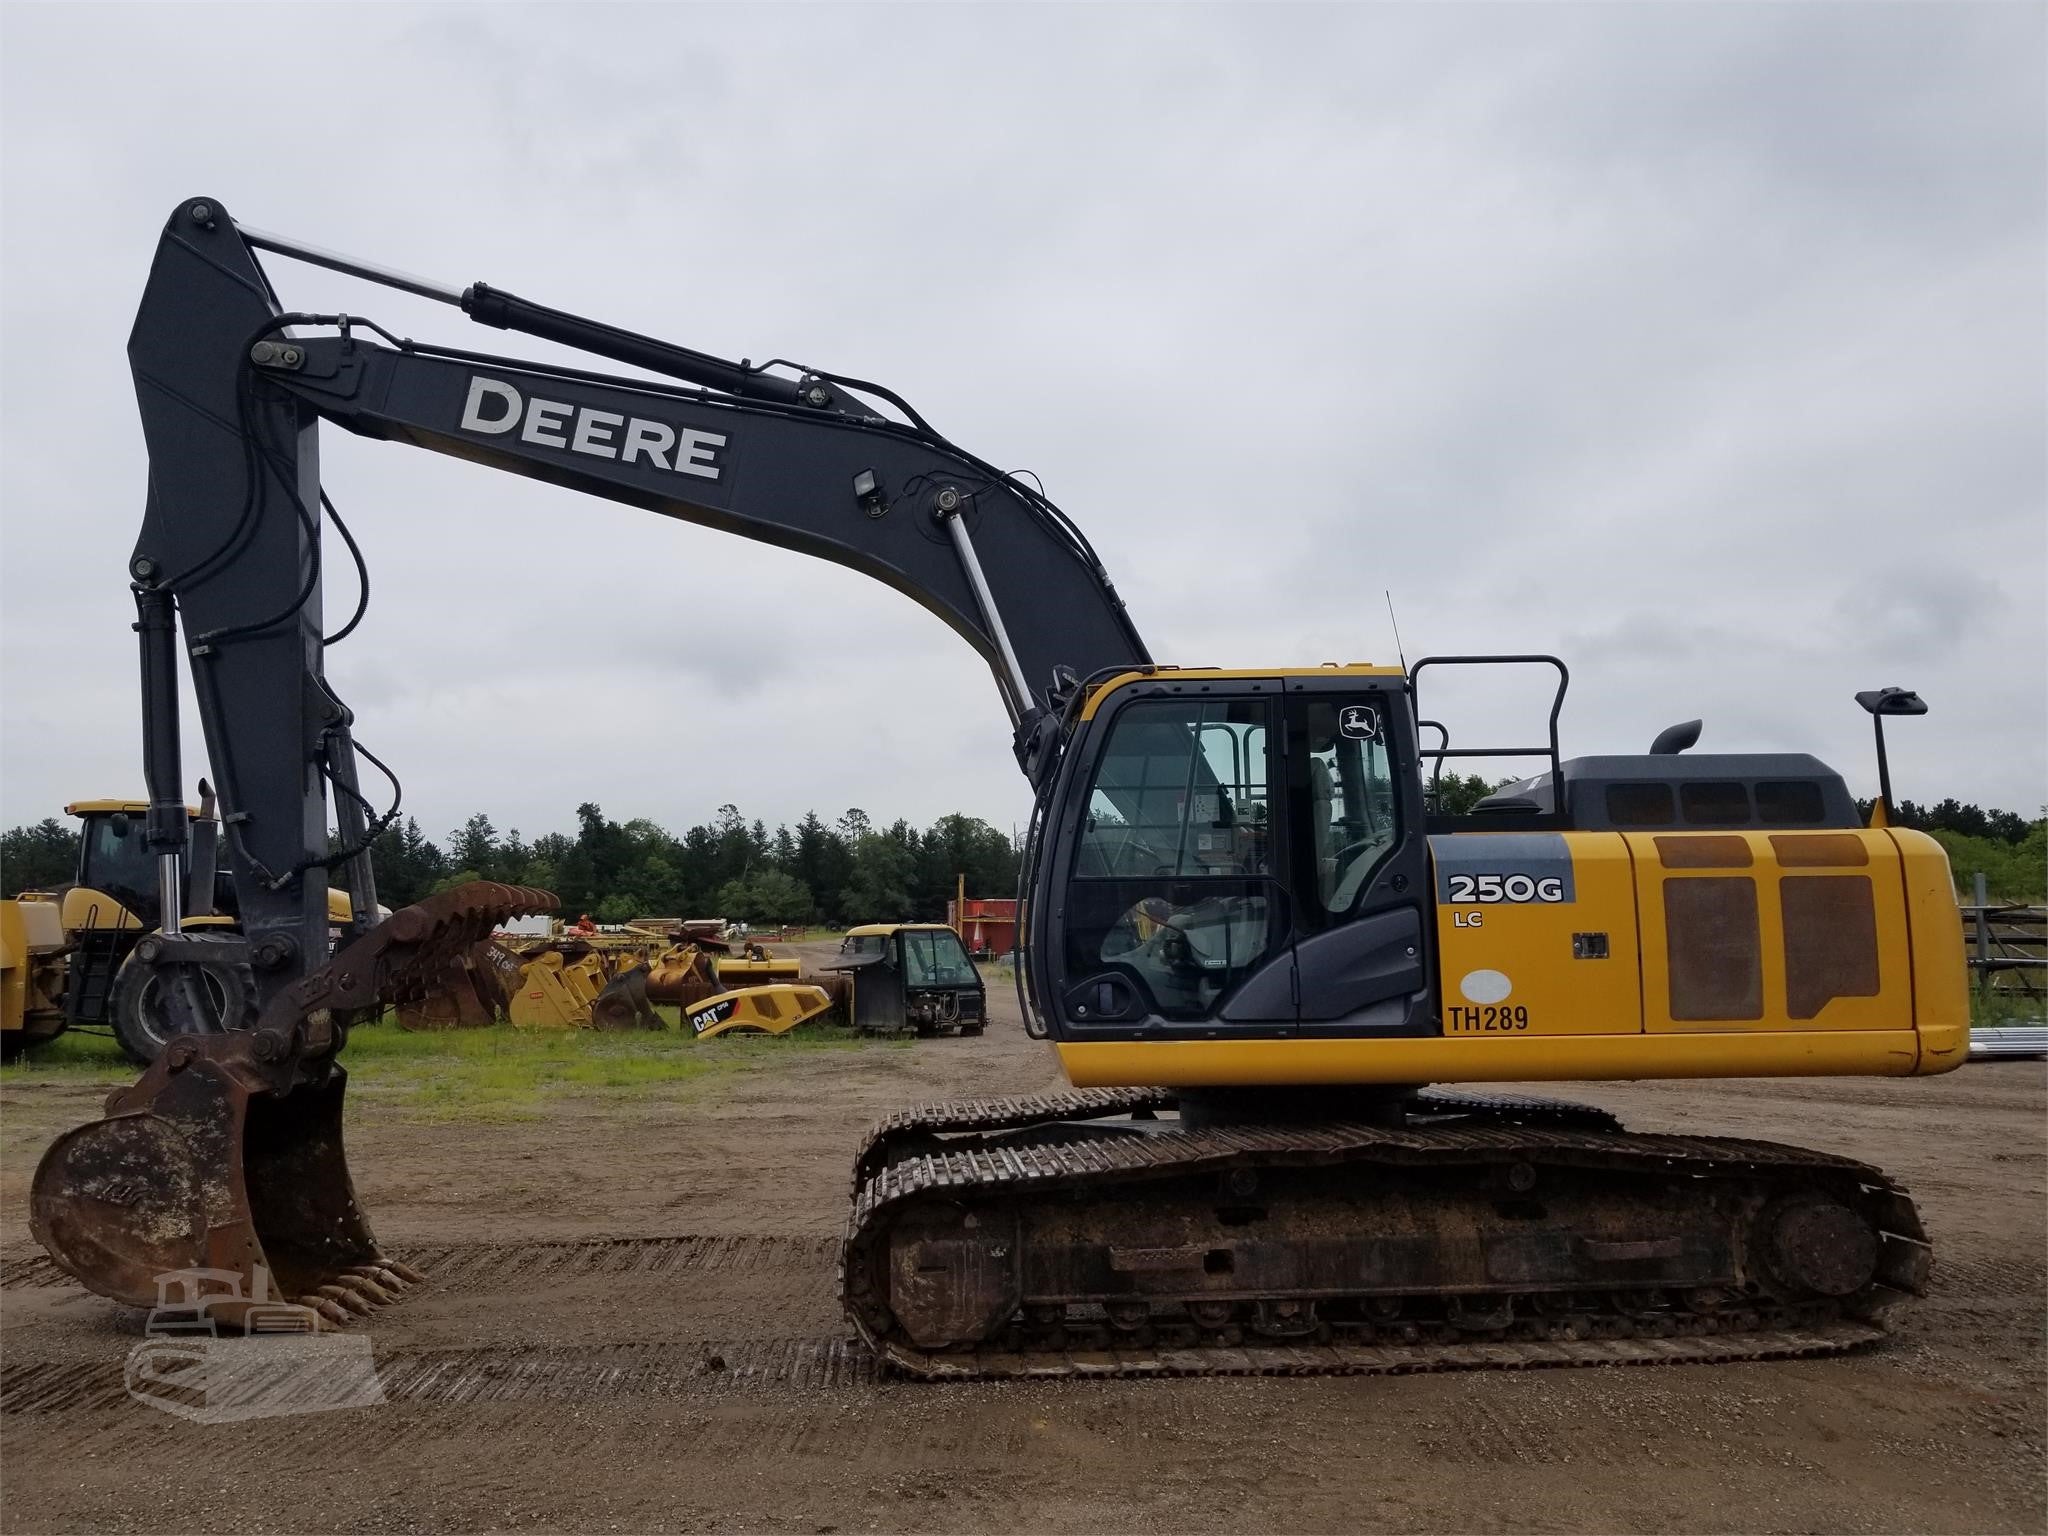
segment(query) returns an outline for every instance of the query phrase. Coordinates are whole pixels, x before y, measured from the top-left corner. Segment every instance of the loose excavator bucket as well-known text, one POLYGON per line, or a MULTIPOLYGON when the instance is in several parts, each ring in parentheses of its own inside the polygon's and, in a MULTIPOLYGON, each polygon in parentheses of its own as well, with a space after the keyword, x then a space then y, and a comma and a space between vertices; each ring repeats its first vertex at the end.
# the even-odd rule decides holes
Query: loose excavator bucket
POLYGON ((346 1075, 333 1059, 345 1037, 345 1022, 438 977, 453 960, 514 916, 553 909, 556 899, 544 891, 473 881, 406 908, 340 950, 327 965, 270 998, 252 1031, 175 1037, 138 1083, 109 1097, 104 1118, 62 1134, 43 1155, 31 1187, 30 1230, 52 1257, 87 1288, 135 1307, 152 1307, 167 1293, 191 1296, 197 1276, 209 1316, 232 1325, 257 1326, 264 1308, 293 1302, 338 1325, 393 1297, 422 1276, 380 1253, 355 1198, 341 1139, 346 1075))
POLYGON ((685 942, 668 947, 653 959, 646 984, 649 996, 654 1001, 684 1005, 695 1003, 718 992, 713 965, 713 957, 695 942, 685 942))
POLYGON ((647 985, 652 1000, 688 1006, 724 991, 760 985, 798 982, 802 963, 795 958, 770 957, 763 948, 745 945, 734 955, 721 942, 701 938, 672 946, 652 959, 647 985))
POLYGON ((780 1034, 831 1009, 833 997, 821 986, 775 984, 750 987, 722 993, 683 1008, 684 1023, 695 1037, 703 1040, 738 1028, 780 1034))
POLYGON ((659 1031, 667 1026, 650 1004, 648 986, 649 966, 642 962, 621 971, 608 982, 590 1005, 589 1014, 590 1027, 601 1030, 648 1029, 659 1031))
POLYGON ((433 975, 423 978, 402 997, 391 998, 399 1025, 410 1032, 489 1027, 508 1014, 511 998, 521 982, 521 964, 495 940, 486 938, 454 956, 433 975))
POLYGON ((601 963, 593 953, 573 959, 554 949, 546 949, 524 961, 517 990, 511 996, 508 1012, 510 1023, 519 1028, 585 1028, 590 1024, 590 1010, 605 983, 601 963))

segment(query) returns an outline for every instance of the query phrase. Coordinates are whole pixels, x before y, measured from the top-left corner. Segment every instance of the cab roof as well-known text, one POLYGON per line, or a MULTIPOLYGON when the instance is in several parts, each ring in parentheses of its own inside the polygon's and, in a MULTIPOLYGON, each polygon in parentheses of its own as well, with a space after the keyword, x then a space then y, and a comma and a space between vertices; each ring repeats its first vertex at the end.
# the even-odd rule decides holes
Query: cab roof
POLYGON ((903 922, 899 923, 878 923, 855 926, 846 930, 846 937, 888 936, 899 931, 926 931, 940 929, 951 930, 948 924, 935 922, 903 922))
POLYGON ((1202 684, 1221 681, 1351 678, 1399 679, 1405 687, 1407 673, 1401 666, 1350 661, 1310 667, 1294 666, 1263 668, 1189 668, 1164 665, 1130 669, 1107 678, 1089 690, 1081 710, 1081 719, 1091 719, 1110 695, 1129 684, 1148 681, 1173 685, 1202 684))
MULTIPOLYGON (((149 811, 149 802, 129 799, 102 798, 83 800, 67 804, 64 808, 65 814, 78 817, 95 814, 125 813, 132 815, 143 815, 149 811)), ((198 808, 188 805, 186 809, 188 816, 195 819, 199 816, 198 808)))

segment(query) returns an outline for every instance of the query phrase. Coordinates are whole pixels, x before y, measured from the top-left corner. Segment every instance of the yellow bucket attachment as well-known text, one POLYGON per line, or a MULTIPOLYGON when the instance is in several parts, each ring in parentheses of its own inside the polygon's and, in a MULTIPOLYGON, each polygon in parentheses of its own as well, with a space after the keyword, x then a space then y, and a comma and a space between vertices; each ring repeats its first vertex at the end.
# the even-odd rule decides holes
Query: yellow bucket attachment
POLYGON ((518 1028, 579 1028, 588 1026, 590 1002, 595 995, 581 971, 558 952, 549 950, 527 961, 522 968, 518 989, 512 994, 507 1012, 511 1023, 518 1028))
POLYGON ((699 1040, 737 1029, 747 1029, 780 1034, 831 1009, 832 999, 823 988, 812 985, 772 984, 724 992, 683 1008, 684 1024, 699 1040))

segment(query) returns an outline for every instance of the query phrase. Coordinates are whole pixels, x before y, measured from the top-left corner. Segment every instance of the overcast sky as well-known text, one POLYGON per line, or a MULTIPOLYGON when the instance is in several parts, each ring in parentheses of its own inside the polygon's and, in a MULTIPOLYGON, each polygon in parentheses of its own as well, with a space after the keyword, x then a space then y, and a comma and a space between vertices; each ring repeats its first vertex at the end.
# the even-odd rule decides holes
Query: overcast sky
MULTIPOLYGON (((123 345, 160 225, 180 200, 206 194, 247 222, 457 283, 477 280, 725 356, 787 356, 893 385, 954 440, 1007 468, 1029 468, 1092 536, 1159 659, 1240 666, 1394 657, 1382 590, 1392 588, 1407 652, 1556 650, 1573 665, 1567 751, 1641 750, 1665 723, 1704 715, 1702 750, 1815 750, 1868 794, 1876 776, 1856 688, 1914 686, 1932 710, 1891 735, 1899 791, 2033 810, 2048 798, 2048 87, 2048 9, 1942 5, 1023 7, 6 6, 0 85, 0 515, 4 515, 4 824, 41 818, 76 796, 140 791, 136 664, 125 576, 147 474, 123 345)), ((1028 807, 985 665, 921 608, 849 571, 437 456, 328 432, 324 476, 375 571, 369 620, 328 662, 366 743, 402 770, 409 809, 438 837, 475 808, 528 835, 572 827, 579 800, 682 828, 729 800, 769 822, 859 805, 879 820, 967 811, 1009 828, 1028 807)), ((559 356, 437 306, 266 257, 288 307, 349 309, 425 339, 559 356)), ((1525 732, 1545 699, 1474 689, 1451 714, 1461 740, 1525 732)), ((346 570, 330 586, 331 612, 353 604, 346 570)))

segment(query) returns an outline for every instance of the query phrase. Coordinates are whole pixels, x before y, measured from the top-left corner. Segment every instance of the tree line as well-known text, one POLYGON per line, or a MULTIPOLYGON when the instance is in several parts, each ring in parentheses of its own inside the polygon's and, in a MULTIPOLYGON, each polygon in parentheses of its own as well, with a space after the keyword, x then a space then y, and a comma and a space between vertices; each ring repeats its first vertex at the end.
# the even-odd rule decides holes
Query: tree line
MULTIPOLYGON (((648 819, 614 822, 589 802, 577 808, 577 830, 524 840, 516 829, 500 834, 486 813, 475 814, 438 843, 411 818, 386 830, 371 850, 381 901, 395 909, 466 877, 538 886, 557 892, 567 911, 618 922, 634 916, 719 916, 751 922, 937 920, 963 872, 972 896, 1006 896, 1014 893, 1019 855, 1007 834, 976 818, 949 814, 922 831, 901 820, 880 828, 856 807, 829 824, 814 813, 772 830, 728 804, 678 837, 648 819)), ((1904 799, 1891 819, 1934 835, 1948 851, 1959 887, 1966 893, 1979 870, 1997 899, 2039 903, 2048 898, 2048 821, 1949 799, 1928 806, 1904 799)), ((0 890, 47 889, 72 880, 77 862, 77 825, 49 818, 0 833, 0 890)), ((1498 786, 1478 776, 1446 773, 1439 790, 1442 810, 1459 813, 1498 786)))
POLYGON ((476 813, 437 844, 411 818, 386 830, 371 850, 381 901, 396 908, 458 881, 477 878, 546 888, 560 897, 564 911, 612 922, 639 916, 717 916, 754 923, 940 920, 962 874, 972 896, 1011 896, 1015 889, 1019 855, 1008 834, 976 818, 954 813, 921 830, 902 819, 881 827, 855 807, 829 824, 814 812, 773 830, 728 804, 678 837, 649 819, 612 820, 594 803, 577 807, 577 830, 524 840, 516 829, 500 834, 486 813, 476 813))

